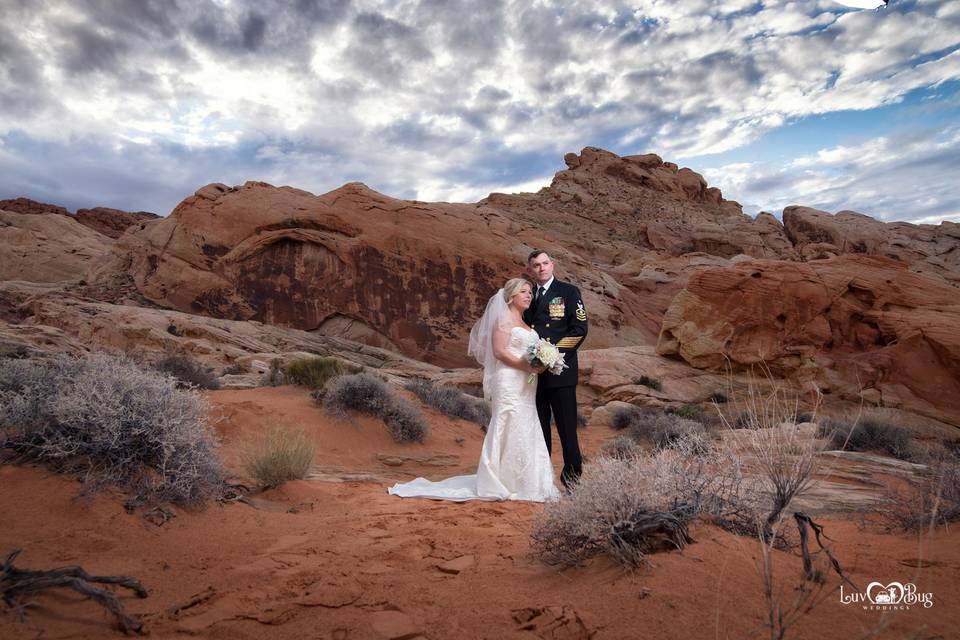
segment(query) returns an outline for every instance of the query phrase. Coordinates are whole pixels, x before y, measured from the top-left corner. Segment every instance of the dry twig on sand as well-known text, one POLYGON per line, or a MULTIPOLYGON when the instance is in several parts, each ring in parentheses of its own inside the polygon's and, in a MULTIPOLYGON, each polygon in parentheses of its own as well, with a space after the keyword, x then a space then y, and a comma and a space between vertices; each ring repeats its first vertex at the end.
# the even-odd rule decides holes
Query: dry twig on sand
POLYGON ((145 598, 149 595, 140 583, 133 578, 125 576, 91 576, 79 566, 70 566, 44 571, 14 568, 13 563, 21 550, 11 552, 0 567, 0 598, 23 619, 24 604, 20 601, 21 597, 47 589, 59 587, 66 587, 93 599, 116 616, 124 632, 140 632, 143 624, 134 617, 127 614, 118 599, 111 591, 98 587, 94 583, 119 585, 134 591, 138 597, 145 598))

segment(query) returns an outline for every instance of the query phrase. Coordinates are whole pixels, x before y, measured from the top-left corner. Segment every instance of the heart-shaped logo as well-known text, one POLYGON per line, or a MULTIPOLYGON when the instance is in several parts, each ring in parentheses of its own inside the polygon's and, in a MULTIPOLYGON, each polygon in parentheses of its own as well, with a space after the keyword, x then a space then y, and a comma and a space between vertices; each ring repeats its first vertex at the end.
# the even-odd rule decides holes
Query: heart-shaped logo
POLYGON ((872 582, 867 586, 866 593, 869 600, 874 604, 898 604, 903 598, 905 591, 903 584, 898 582, 892 582, 886 585, 878 582, 872 582))

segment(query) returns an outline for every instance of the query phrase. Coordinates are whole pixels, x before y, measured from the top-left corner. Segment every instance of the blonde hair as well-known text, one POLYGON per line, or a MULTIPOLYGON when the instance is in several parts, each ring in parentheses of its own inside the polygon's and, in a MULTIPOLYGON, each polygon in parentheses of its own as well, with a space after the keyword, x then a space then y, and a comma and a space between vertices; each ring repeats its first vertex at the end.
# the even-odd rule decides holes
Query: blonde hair
POLYGON ((526 278, 512 278, 505 283, 503 287, 503 295, 505 302, 509 305, 512 299, 520 290, 525 285, 531 287, 532 292, 532 285, 526 278))

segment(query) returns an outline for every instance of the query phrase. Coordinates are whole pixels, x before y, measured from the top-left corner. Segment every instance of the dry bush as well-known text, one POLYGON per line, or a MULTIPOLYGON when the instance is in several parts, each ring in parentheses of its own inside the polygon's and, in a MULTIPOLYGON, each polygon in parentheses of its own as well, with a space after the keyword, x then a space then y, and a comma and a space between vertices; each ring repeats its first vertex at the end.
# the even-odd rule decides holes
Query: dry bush
MULTIPOLYGON (((756 385, 749 385, 742 401, 744 408, 735 421, 743 427, 733 430, 731 439, 748 453, 759 471, 766 489, 773 501, 764 523, 765 535, 775 535, 774 527, 791 501, 808 488, 819 465, 821 446, 813 429, 796 427, 800 401, 788 392, 766 371, 770 390, 763 391, 756 385)), ((721 411, 721 418, 726 426, 733 427, 721 411)))
POLYGON ((917 532, 929 527, 960 520, 960 462, 953 460, 939 460, 934 462, 923 476, 910 480, 904 488, 892 488, 886 493, 887 502, 878 509, 883 520, 892 529, 917 532))
POLYGON ((915 460, 921 455, 919 449, 915 446, 908 430, 894 424, 883 415, 873 412, 867 412, 855 420, 838 419, 834 418, 823 420, 820 425, 820 435, 829 439, 833 448, 852 451, 871 451, 884 453, 899 459, 908 461, 915 460))
POLYGON ((667 413, 674 414, 682 418, 694 421, 702 422, 704 419, 704 412, 702 407, 695 403, 687 403, 677 407, 671 407, 667 409, 667 413))
POLYGON ((702 423, 687 419, 675 414, 662 413, 658 414, 650 413, 633 425, 630 430, 630 434, 636 439, 647 439, 659 448, 669 447, 678 440, 687 436, 696 436, 701 437, 705 436, 705 429, 702 423))
POLYGON ((424 403, 439 410, 447 416, 464 419, 486 427, 490 421, 491 411, 489 404, 483 401, 466 394, 455 387, 443 385, 436 385, 424 380, 418 380, 406 383, 405 388, 413 393, 424 403))
POLYGON ((640 455, 643 451, 634 439, 628 435, 618 435, 605 443, 601 448, 601 455, 620 460, 629 459, 640 455))
POLYGON ((205 368, 189 355, 170 352, 154 364, 154 368, 175 378, 180 388, 196 388, 210 390, 220 389, 220 382, 211 368, 205 368))
POLYGON ((611 427, 616 430, 623 430, 628 429, 635 425, 643 417, 643 412, 639 407, 631 406, 629 407, 620 407, 614 410, 611 422, 611 427))
POLYGON ((705 444, 691 437, 679 439, 673 448, 635 455, 623 459, 601 456, 586 468, 584 474, 568 496, 556 503, 547 504, 535 523, 532 534, 532 553, 544 562, 568 566, 576 565, 596 555, 607 554, 625 566, 634 567, 645 561, 647 554, 660 548, 681 546, 690 540, 685 530, 688 523, 699 514, 710 514, 720 522, 748 519, 753 512, 751 494, 738 460, 722 447, 706 443, 706 452, 696 453, 705 444))
POLYGON ((632 380, 634 384, 646 386, 657 391, 662 391, 662 384, 660 380, 646 375, 642 375, 632 380))
POLYGON ((129 359, 102 354, 79 360, 65 355, 46 361, 0 360, 0 447, 15 459, 35 460, 81 476, 88 491, 108 485, 119 486, 132 493, 131 505, 146 501, 198 504, 222 491, 225 476, 217 454, 218 442, 207 421, 208 406, 196 391, 178 389, 173 379, 154 370, 142 368, 129 359))
POLYGON ((276 426, 266 430, 259 441, 244 452, 242 459, 245 468, 261 486, 267 488, 279 486, 287 481, 304 478, 308 473, 316 452, 316 443, 301 429, 293 429, 286 427, 276 426))
POLYGON ((428 425, 422 415, 414 406, 404 399, 394 395, 385 382, 369 374, 359 373, 335 378, 328 384, 326 392, 322 400, 323 405, 332 416, 347 417, 349 409, 381 417, 397 442, 422 442, 428 429, 428 425))
POLYGON ((317 357, 313 358, 303 358, 291 361, 284 368, 284 378, 287 383, 304 386, 314 389, 324 389, 330 380, 342 375, 361 372, 362 368, 344 362, 336 358, 328 357, 317 357))

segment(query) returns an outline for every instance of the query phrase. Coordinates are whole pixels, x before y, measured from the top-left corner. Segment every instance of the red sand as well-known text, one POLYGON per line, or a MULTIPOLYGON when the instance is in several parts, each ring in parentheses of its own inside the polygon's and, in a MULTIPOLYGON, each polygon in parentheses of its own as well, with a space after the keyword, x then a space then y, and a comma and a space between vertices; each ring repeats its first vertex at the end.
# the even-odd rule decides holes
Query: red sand
MULTIPOLYGON (((654 567, 628 573, 602 557, 579 568, 560 571, 530 559, 528 531, 539 506, 525 503, 450 503, 392 498, 385 493, 387 484, 418 475, 436 478, 472 471, 483 438, 479 426, 430 413, 432 431, 424 445, 395 445, 380 422, 360 417, 355 424, 328 419, 301 388, 285 388, 211 392, 210 397, 224 417, 217 425, 232 470, 244 441, 265 425, 280 422, 302 426, 318 438, 317 479, 294 482, 252 498, 255 504, 215 504, 198 513, 176 509, 177 516, 161 528, 125 511, 118 493, 80 499, 77 482, 33 466, 0 466, 0 553, 23 547, 17 565, 28 569, 78 564, 92 573, 133 575, 151 591, 147 600, 124 594, 122 599, 129 612, 142 616, 151 637, 262 638, 715 638, 770 637, 762 625, 766 611, 757 567, 758 543, 705 525, 693 528, 695 543, 682 551, 653 555, 654 567), (447 468, 407 462, 400 467, 383 465, 376 455, 457 456, 460 462, 447 468), (340 473, 372 473, 379 481, 330 482, 340 473)), ((920 591, 934 593, 934 607, 881 613, 842 603, 835 592, 790 630, 787 638, 858 638, 877 630, 877 637, 958 638, 959 611, 954 602, 960 558, 956 528, 921 537, 860 530, 853 519, 824 522, 835 553, 850 577, 861 587, 873 581, 915 583, 920 591)), ((0 638, 100 638, 121 635, 102 608, 70 591, 57 591, 35 597, 23 624, 9 611, 0 612, 0 638)), ((786 604, 794 599, 801 563, 796 555, 774 552, 775 572, 786 604)), ((613 434, 603 427, 583 430, 585 452, 592 453, 613 434)))

